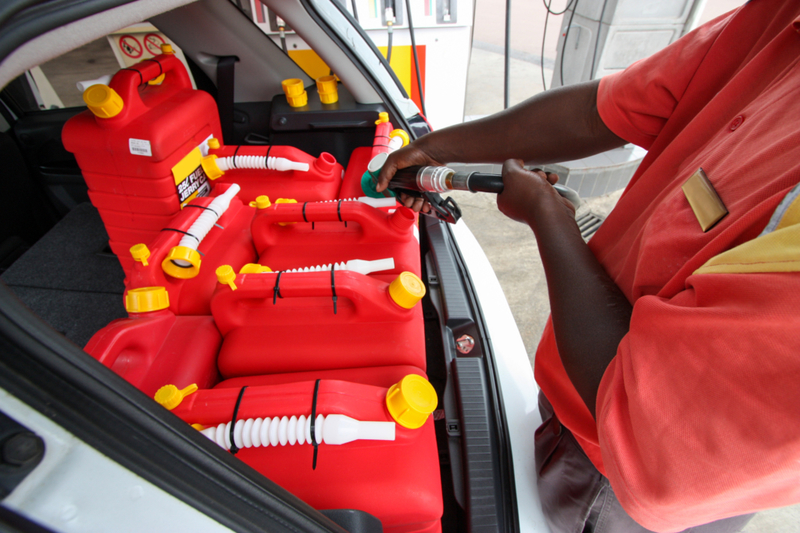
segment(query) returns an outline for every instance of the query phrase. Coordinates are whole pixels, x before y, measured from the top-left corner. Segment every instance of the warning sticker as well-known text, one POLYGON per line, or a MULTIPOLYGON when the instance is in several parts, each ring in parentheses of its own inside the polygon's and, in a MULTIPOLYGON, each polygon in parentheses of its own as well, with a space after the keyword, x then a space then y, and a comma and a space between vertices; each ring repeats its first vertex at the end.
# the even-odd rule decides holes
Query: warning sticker
POLYGON ((152 157, 152 151, 150 141, 148 140, 129 138, 129 149, 131 154, 152 157))
POLYGON ((119 47, 125 55, 134 59, 137 59, 143 55, 143 46, 135 36, 127 34, 121 36, 119 40, 119 47))
POLYGON ((166 44, 165 39, 160 35, 156 33, 149 33, 144 36, 143 41, 147 52, 154 56, 161 54, 161 45, 166 44))
POLYGON ((172 171, 180 201, 181 209, 194 198, 208 195, 210 191, 210 186, 208 178, 201 165, 202 157, 201 149, 197 147, 172 168, 172 171))

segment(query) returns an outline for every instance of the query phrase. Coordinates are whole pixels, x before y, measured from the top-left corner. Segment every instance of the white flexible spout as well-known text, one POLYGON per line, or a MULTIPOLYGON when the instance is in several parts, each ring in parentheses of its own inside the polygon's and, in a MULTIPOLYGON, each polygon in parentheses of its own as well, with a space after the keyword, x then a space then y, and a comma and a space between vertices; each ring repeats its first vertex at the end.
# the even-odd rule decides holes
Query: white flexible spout
POLYGON ((355 259, 344 262, 329 264, 318 265, 309 267, 302 267, 284 271, 284 272, 291 273, 329 271, 333 268, 335 270, 344 270, 351 271, 366 275, 376 272, 387 270, 391 270, 395 268, 394 260, 392 257, 372 261, 355 259))
POLYGON ((310 169, 309 164, 292 161, 288 159, 280 157, 271 157, 252 155, 237 155, 217 158, 216 163, 220 170, 224 172, 235 169, 265 169, 281 171, 289 171, 294 170, 306 172, 310 169))
MULTIPOLYGON (((237 420, 234 427, 233 440, 238 448, 243 448, 311 444, 311 417, 297 416, 270 417, 241 420, 237 420)), ((327 416, 319 415, 315 418, 314 430, 315 442, 336 445, 344 444, 357 440, 372 440, 395 441, 395 422, 371 422, 359 421, 342 414, 332 414, 327 416)), ((228 451, 231 447, 231 422, 203 429, 201 433, 228 451)))
POLYGON ((322 203, 357 201, 368 205, 375 208, 394 207, 396 206, 396 200, 394 197, 378 198, 364 196, 362 197, 357 197, 341 199, 327 200, 319 201, 322 203))
MULTIPOLYGON (((239 184, 232 184, 227 191, 213 200, 201 213, 180 241, 179 245, 196 251, 199 245, 217 221, 228 208, 232 199, 240 190, 239 184)), ((180 266, 185 267, 191 266, 189 262, 175 258, 173 261, 180 266)))

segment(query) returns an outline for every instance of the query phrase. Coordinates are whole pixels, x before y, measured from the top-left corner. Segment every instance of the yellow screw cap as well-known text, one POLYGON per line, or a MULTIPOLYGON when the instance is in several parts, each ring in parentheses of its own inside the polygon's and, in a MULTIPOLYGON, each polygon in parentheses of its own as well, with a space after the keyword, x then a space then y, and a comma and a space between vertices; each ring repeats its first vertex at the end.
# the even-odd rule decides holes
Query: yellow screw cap
POLYGON ((386 394, 386 404, 390 414, 397 423, 404 427, 411 429, 416 429, 424 425, 428 417, 436 408, 438 401, 437 395, 432 385, 424 378, 415 374, 411 374, 404 377, 399 383, 392 385, 386 394))
POLYGON ((302 107, 306 106, 308 101, 307 92, 303 91, 300 95, 287 95, 287 101, 291 107, 302 107))
POLYGON ((403 308, 410 309, 414 307, 426 294, 426 289, 421 279, 411 272, 405 271, 389 284, 389 293, 394 302, 403 308))
POLYGON ((170 44, 165 43, 160 45, 161 50, 162 54, 175 54, 174 50, 170 44))
POLYGON ((374 123, 377 125, 384 123, 389 122, 389 116, 387 112, 380 112, 379 115, 379 119, 374 123))
POLYGON ((165 273, 175 278, 182 279, 190 279, 196 277, 199 273, 201 262, 200 254, 195 250, 182 246, 176 246, 171 249, 169 253, 162 263, 162 268, 165 273))
POLYGON ((403 146, 409 145, 410 138, 407 132, 401 129, 396 129, 389 133, 390 139, 396 137, 401 137, 403 140, 403 146))
POLYGON ((302 80, 295 78, 287 79, 282 81, 282 88, 284 92, 287 97, 294 96, 298 96, 306 91, 305 90, 302 80))
POLYGON ((218 178, 224 174, 217 164, 217 156, 212 154, 205 157, 201 160, 201 165, 205 174, 209 179, 214 180, 218 178))
POLYGON ((123 109, 124 103, 119 94, 107 85, 99 84, 91 86, 84 91, 83 95, 83 99, 89 110, 99 118, 111 118, 119 114, 123 109))
POLYGON ((255 202, 257 209, 265 209, 271 206, 272 205, 268 196, 265 195, 261 195, 256 198, 255 202))
POLYGON ((272 272, 272 269, 267 266, 262 265, 254 263, 248 263, 241 268, 239 272, 240 274, 263 273, 272 272))
POLYGON ((195 384, 192 384, 180 391, 175 385, 169 384, 168 385, 162 386, 156 393, 154 397, 155 401, 167 409, 172 410, 179 406, 183 399, 185 397, 197 391, 199 387, 195 384))
POLYGON ((237 287, 234 282, 236 275, 235 271, 233 269, 230 265, 222 265, 216 269, 216 274, 219 282, 223 284, 229 285, 232 290, 237 290, 237 287))
POLYGON ((168 308, 169 304, 168 294, 165 287, 147 287, 128 290, 125 297, 125 304, 126 310, 130 313, 142 313, 156 311, 168 308))
POLYGON ((144 266, 148 266, 147 258, 149 258, 151 254, 148 248, 145 244, 141 243, 135 245, 130 248, 130 252, 134 260, 141 262, 144 266))
POLYGON ((202 431, 206 428, 202 425, 197 423, 191 425, 192 428, 197 430, 198 431, 202 431))
POLYGON ((216 138, 213 137, 209 139, 207 144, 210 149, 219 149, 221 146, 220 141, 216 138))
POLYGON ((321 102, 324 104, 330 104, 338 102, 338 87, 336 77, 332 75, 328 76, 324 76, 317 78, 316 83, 321 102))

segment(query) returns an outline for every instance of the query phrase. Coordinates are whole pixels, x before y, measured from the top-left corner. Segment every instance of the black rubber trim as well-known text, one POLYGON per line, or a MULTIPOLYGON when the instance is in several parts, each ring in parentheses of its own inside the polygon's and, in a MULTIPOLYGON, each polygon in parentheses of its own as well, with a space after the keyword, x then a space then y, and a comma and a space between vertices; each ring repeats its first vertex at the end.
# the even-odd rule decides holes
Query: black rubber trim
POLYGON ((494 457, 497 453, 497 445, 492 437, 494 423, 490 418, 489 392, 487 386, 483 361, 473 357, 460 357, 453 360, 452 364, 456 385, 456 395, 459 411, 465 477, 467 484, 465 495, 467 502, 466 509, 471 533, 493 532, 502 530, 499 519, 502 514, 498 507, 503 502, 499 500, 495 483, 473 483, 472 480, 484 480, 494 478, 494 457))
MULTIPOLYGON (((482 365, 486 382, 485 394, 489 402, 488 406, 489 418, 494 427, 491 434, 496 440, 495 452, 497 463, 495 495, 500 498, 503 520, 499 523, 499 530, 513 533, 519 531, 518 503, 515 490, 513 460, 497 370, 482 312, 476 298, 474 286, 449 224, 425 217, 425 232, 434 261, 444 302, 443 317, 445 324, 453 333, 453 339, 443 339, 447 343, 465 333, 475 338, 475 346, 468 356, 458 356, 465 359, 473 359, 482 365)), ((476 486, 468 479, 471 448, 464 446, 466 483, 470 491, 476 486)), ((477 524, 471 521, 468 527, 476 530, 477 524)), ((473 501, 468 490, 467 499, 473 501)), ((466 438, 462 427, 462 438, 466 438)), ((467 509, 468 517, 473 514, 467 509)))
POLYGON ((325 532, 345 532, 341 528, 307 505, 244 464, 146 396, 46 325, 28 310, 0 282, 0 387, 42 414, 114 461, 227 527, 236 531, 325 532))

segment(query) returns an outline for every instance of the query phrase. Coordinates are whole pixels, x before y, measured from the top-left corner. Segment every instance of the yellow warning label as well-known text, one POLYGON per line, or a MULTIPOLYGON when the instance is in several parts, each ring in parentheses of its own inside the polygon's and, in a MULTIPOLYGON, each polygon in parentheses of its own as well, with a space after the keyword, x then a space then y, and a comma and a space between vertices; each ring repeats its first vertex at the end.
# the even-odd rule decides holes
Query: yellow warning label
POLYGON ((202 154, 199 147, 193 150, 171 169, 175 182, 180 203, 182 208, 190 201, 196 197, 209 195, 210 187, 208 179, 201 165, 202 159, 202 154))

